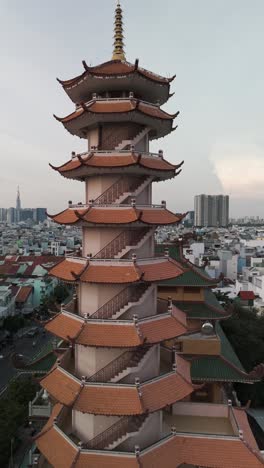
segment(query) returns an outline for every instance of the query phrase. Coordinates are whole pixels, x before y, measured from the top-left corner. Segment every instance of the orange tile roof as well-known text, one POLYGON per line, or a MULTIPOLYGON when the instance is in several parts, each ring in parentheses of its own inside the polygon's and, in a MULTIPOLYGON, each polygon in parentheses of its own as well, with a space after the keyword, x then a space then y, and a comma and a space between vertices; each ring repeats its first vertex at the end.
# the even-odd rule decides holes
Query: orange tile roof
POLYGON ((82 272, 85 266, 85 265, 82 261, 82 263, 68 259, 64 259, 63 261, 59 263, 49 270, 49 274, 65 281, 74 281, 76 280, 76 276, 79 276, 82 272))
POLYGON ((183 274, 183 270, 180 264, 170 259, 166 259, 159 263, 141 265, 140 268, 143 273, 143 280, 147 282, 157 281, 157 274, 160 282, 163 279, 174 278, 183 274))
POLYGON ((150 382, 152 383, 142 384, 142 398, 143 406, 147 411, 153 412, 163 408, 168 405, 172 404, 183 399, 191 394, 194 390, 192 384, 183 379, 182 376, 177 373, 172 373, 172 374, 165 376, 161 379, 150 382))
POLYGON ((140 467, 139 463, 134 454, 130 455, 125 453, 119 454, 109 452, 105 453, 101 452, 92 452, 86 451, 88 452, 81 452, 74 467, 75 468, 134 468, 138 468, 140 467))
POLYGON ((258 447, 257 443, 254 437, 249 424, 246 412, 244 410, 240 409, 232 408, 235 418, 239 427, 239 429, 243 431, 243 437, 244 439, 249 445, 253 450, 259 450, 258 447))
POLYGON ((56 468, 71 468, 78 454, 78 448, 67 439, 63 435, 56 427, 52 427, 51 429, 44 433, 36 440, 36 444, 38 448, 52 466, 56 468))
POLYGON ((15 298, 15 302, 18 303, 25 303, 29 297, 33 290, 32 286, 24 286, 20 287, 19 291, 15 298))
POLYGON ((184 464, 214 468, 263 468, 263 463, 258 459, 256 455, 252 453, 240 439, 224 438, 209 436, 176 435, 159 444, 145 451, 140 455, 140 459, 142 468, 159 468, 163 466, 167 468, 177 468, 184 464))
POLYGON ((142 339, 139 335, 137 331, 136 327, 134 323, 129 324, 101 323, 91 323, 87 322, 77 338, 76 343, 82 345, 88 346, 107 347, 136 347, 142 345, 142 339))
POLYGON ((140 281, 142 277, 145 282, 154 282, 177 277, 183 274, 183 270, 177 262, 173 260, 161 258, 159 262, 149 260, 149 263, 139 261, 135 263, 129 261, 125 264, 121 262, 102 263, 94 261, 88 261, 83 258, 81 262, 67 258, 49 270, 49 274, 65 281, 74 281, 79 280, 83 282, 107 284, 131 284, 140 281))
POLYGON ((132 74, 138 74, 153 82, 156 82, 160 84, 168 85, 175 77, 169 78, 162 77, 143 68, 139 67, 135 64, 132 64, 128 62, 114 61, 112 60, 93 67, 89 67, 85 62, 83 62, 85 70, 82 74, 72 79, 68 80, 58 80, 63 86, 65 88, 75 85, 89 75, 101 77, 124 76, 132 74))
POLYGON ((61 313, 56 316, 46 323, 45 328, 47 331, 53 334, 58 337, 68 341, 74 339, 80 332, 84 324, 82 320, 79 320, 76 316, 76 319, 73 315, 61 314, 61 313))
POLYGON ((95 153, 89 153, 86 157, 80 156, 72 161, 72 159, 59 167, 50 166, 54 169, 58 171, 62 174, 66 172, 73 171, 82 167, 112 168, 134 166, 139 166, 153 170, 162 171, 174 171, 182 166, 183 163, 174 166, 164 159, 159 157, 151 157, 146 154, 132 153, 122 154, 114 153, 102 154, 98 155, 95 153))
POLYGON ((161 342, 170 339, 177 337, 186 333, 187 331, 186 327, 185 327, 171 316, 162 316, 157 319, 150 321, 146 321, 139 324, 139 330, 146 340, 146 342, 152 344, 161 342))
POLYGON ((237 438, 200 435, 178 434, 169 437, 140 452, 138 459, 134 453, 129 454, 125 453, 117 453, 100 451, 78 450, 77 446, 64 436, 56 426, 37 437, 36 444, 38 448, 48 461, 56 468, 69 468, 73 466, 77 468, 85 468, 88 466, 92 468, 124 468, 122 467, 134 468, 138 467, 145 468, 159 468, 163 466, 167 468, 178 468, 184 464, 214 468, 259 468, 263 467, 263 462, 259 449, 255 454, 251 449, 247 447, 243 440, 237 438))
POLYGON ((56 223, 68 225, 77 223, 81 221, 94 224, 129 224, 137 222, 141 222, 145 224, 154 225, 165 225, 174 224, 180 222, 183 216, 176 215, 170 211, 163 208, 158 209, 154 208, 144 209, 146 208, 120 207, 117 208, 113 206, 104 207, 94 206, 90 208, 69 208, 55 215, 49 215, 56 223))
POLYGON ((192 393, 194 389, 192 385, 184 380, 181 376, 176 373, 172 373, 160 377, 148 383, 143 383, 138 390, 135 385, 131 386, 107 385, 101 385, 97 384, 91 385, 85 385, 82 389, 74 404, 73 408, 78 412, 106 415, 136 415, 143 414, 147 412, 154 412, 178 401, 184 398, 192 393))
POLYGON ((80 383, 71 376, 65 372, 60 368, 57 367, 41 380, 41 386, 46 389, 49 394, 57 401, 67 406, 71 406, 74 402, 78 395, 80 391, 80 383))
POLYGON ((85 386, 82 390, 74 405, 74 410, 87 413, 106 415, 135 415, 144 413, 141 401, 137 390, 134 385, 132 388, 124 386, 124 387, 117 385, 112 387, 95 385, 96 386, 85 386))
POLYGON ((154 344, 180 336, 186 333, 186 326, 176 318, 167 314, 157 315, 154 319, 152 318, 138 322, 137 327, 133 321, 129 323, 115 322, 95 322, 89 321, 85 322, 81 317, 78 321, 73 315, 71 316, 65 313, 60 313, 45 325, 46 330, 55 335, 67 341, 76 339, 76 343, 84 346, 113 347, 136 347, 142 345, 144 341, 149 344, 154 344))
POLYGON ((135 99, 129 99, 119 100, 117 99, 109 101, 107 100, 102 100, 92 101, 82 107, 80 107, 72 113, 67 116, 63 118, 55 117, 58 121, 63 123, 67 123, 80 117, 85 113, 102 114, 122 113, 139 112, 151 117, 163 120, 172 120, 179 114, 177 113, 172 115, 167 113, 158 107, 135 99))

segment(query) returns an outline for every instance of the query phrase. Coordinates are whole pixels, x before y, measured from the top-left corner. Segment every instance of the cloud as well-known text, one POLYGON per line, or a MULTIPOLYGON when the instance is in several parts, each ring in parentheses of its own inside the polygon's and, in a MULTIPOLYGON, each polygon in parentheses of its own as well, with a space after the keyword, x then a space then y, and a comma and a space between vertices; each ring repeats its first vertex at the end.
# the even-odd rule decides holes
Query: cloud
POLYGON ((234 198, 249 199, 256 199, 263 198, 264 161, 264 149, 254 144, 246 143, 227 142, 225 143, 216 143, 212 149, 210 156, 210 160, 213 165, 213 170, 221 182, 225 193, 230 195, 234 198))

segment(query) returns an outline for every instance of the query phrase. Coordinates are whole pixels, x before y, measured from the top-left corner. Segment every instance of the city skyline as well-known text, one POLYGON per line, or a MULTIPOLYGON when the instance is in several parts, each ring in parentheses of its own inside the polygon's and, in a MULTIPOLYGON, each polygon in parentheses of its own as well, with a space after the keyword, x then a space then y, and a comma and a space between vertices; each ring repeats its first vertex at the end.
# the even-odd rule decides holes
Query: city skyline
MULTIPOLYGON (((217 5, 205 0, 198 4, 189 0, 183 4, 178 0, 144 2, 123 0, 127 57, 132 63, 139 54, 141 66, 158 70, 168 77, 176 70, 177 77, 172 89, 176 94, 167 105, 168 112, 181 111, 178 121, 179 128, 165 141, 161 140, 152 145, 153 152, 162 148, 166 157, 177 163, 180 155, 186 160, 183 172, 176 182, 170 181, 164 190, 154 187, 154 201, 159 202, 163 197, 167 198, 170 209, 183 212, 191 209, 193 196, 204 191, 209 194, 216 191, 231 196, 230 216, 263 215, 262 186, 264 140, 262 134, 262 86, 263 66, 259 60, 264 33, 262 29, 263 2, 255 0, 253 9, 246 1, 233 0, 232 4, 226 0, 217 5), (160 35, 165 48, 164 53, 160 53, 160 35), (134 32, 134 24, 138 24, 136 36, 134 32), (149 41, 154 45, 149 51, 149 41)), ((30 187, 23 200, 28 207, 33 193, 37 199, 35 203, 56 211, 65 208, 63 192, 69 190, 69 198, 77 202, 83 200, 79 182, 73 182, 72 187, 64 180, 60 181, 57 175, 50 173, 48 162, 55 161, 58 165, 66 159, 70 147, 75 151, 86 151, 85 143, 77 138, 72 141, 70 135, 64 134, 50 112, 65 114, 71 109, 65 102, 65 94, 54 78, 61 69, 62 78, 82 73, 81 59, 85 59, 89 65, 106 61, 111 57, 112 37, 113 1, 99 0, 96 6, 80 0, 80 8, 88 14, 80 16, 70 3, 60 0, 39 5, 30 0, 25 4, 15 1, 11 4, 3 0, 0 35, 3 46, 1 101, 6 118, 0 125, 0 151, 6 158, 0 179, 0 204, 5 207, 13 206, 12 186, 30 187), (98 35, 98 25, 102 23, 101 10, 108 20, 98 35), (70 33, 73 22, 79 25, 73 38, 70 33), (93 18, 87 31, 87 15, 93 18), (63 11, 63 15, 56 15, 56 10, 63 11)))

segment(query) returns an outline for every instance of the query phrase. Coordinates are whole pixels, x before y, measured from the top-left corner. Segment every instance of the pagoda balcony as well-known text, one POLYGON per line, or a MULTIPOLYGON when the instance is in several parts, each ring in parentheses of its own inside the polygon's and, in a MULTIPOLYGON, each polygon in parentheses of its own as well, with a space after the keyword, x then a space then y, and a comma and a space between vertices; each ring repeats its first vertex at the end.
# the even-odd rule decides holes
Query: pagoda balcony
POLYGON ((168 435, 171 431, 171 427, 174 427, 176 432, 178 433, 225 436, 230 437, 239 437, 239 428, 231 402, 227 404, 199 403, 187 402, 178 402, 172 405, 170 414, 165 410, 163 420, 163 434, 168 435))
POLYGON ((74 340, 76 344, 87 346, 103 347, 124 348, 134 348, 139 346, 158 343, 175 338, 187 332, 186 321, 183 317, 182 312, 175 308, 168 312, 158 315, 151 316, 144 319, 140 319, 136 316, 131 320, 94 320, 66 312, 62 312, 49 321, 45 326, 46 330, 58 337, 68 342, 72 342, 74 340))
MULTIPOLYGON (((80 437, 75 434, 67 417, 67 411, 58 403, 54 408, 50 420, 36 438, 37 447, 52 466, 64 466, 70 468, 74 463, 77 468, 85 466, 99 466, 103 468, 109 467, 109 462, 113 466, 134 468, 140 465, 147 468, 159 468, 163 466, 170 468, 184 464, 202 466, 216 466, 220 468, 232 468, 236 466, 239 459, 239 468, 263 468, 264 459, 259 451, 248 423, 245 411, 231 408, 229 412, 230 416, 224 417, 230 423, 217 425, 217 419, 220 423, 221 417, 216 415, 223 408, 215 408, 222 405, 204 405, 204 410, 212 411, 214 415, 207 415, 207 420, 212 422, 202 425, 199 432, 193 423, 186 432, 183 422, 181 422, 182 430, 178 430, 173 426, 167 430, 167 435, 160 435, 154 443, 147 443, 140 447, 121 445, 126 435, 131 436, 131 441, 136 440, 135 436, 142 428, 145 432, 144 428, 152 416, 126 416, 87 442, 83 442, 80 437)), ((46 467, 45 461, 37 456, 35 463, 39 468, 46 467)), ((181 403, 175 405, 178 409, 181 403)))
POLYGON ((164 111, 158 106, 147 102, 136 99, 134 97, 102 99, 97 97, 87 102, 77 106, 75 111, 69 115, 63 118, 55 117, 58 121, 62 123, 67 130, 73 135, 79 136, 81 138, 87 138, 88 131, 100 123, 113 123, 128 122, 150 128, 148 135, 150 140, 160 138, 170 133, 178 127, 173 128, 173 120, 178 116, 179 112, 171 115, 164 111))
POLYGON ((69 205, 69 209, 88 209, 92 207, 100 208, 104 208, 105 207, 110 209, 113 208, 128 208, 135 207, 140 210, 141 209, 158 209, 158 210, 162 209, 166 209, 166 205, 165 203, 157 204, 150 204, 136 205, 135 206, 134 201, 130 203, 126 204, 118 203, 99 203, 98 204, 96 200, 85 204, 79 203, 75 204, 71 204, 69 205))
POLYGON ((179 164, 175 165, 171 164, 163 158, 163 152, 161 149, 158 154, 147 152, 139 152, 135 151, 133 145, 127 150, 100 150, 96 147, 92 147, 90 151, 79 154, 73 153, 71 159, 63 165, 56 167, 51 164, 51 167, 65 177, 75 179, 82 181, 90 176, 97 175, 113 174, 114 173, 123 175, 125 170, 126 174, 141 176, 152 176, 155 181, 169 179, 175 177, 180 174, 183 161, 179 164))

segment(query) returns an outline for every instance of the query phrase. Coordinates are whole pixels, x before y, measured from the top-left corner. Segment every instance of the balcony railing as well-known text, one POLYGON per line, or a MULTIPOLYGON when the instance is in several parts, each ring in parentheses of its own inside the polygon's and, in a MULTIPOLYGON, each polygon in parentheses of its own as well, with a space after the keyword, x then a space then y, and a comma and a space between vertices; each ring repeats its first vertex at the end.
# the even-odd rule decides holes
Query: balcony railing
POLYGON ((122 418, 110 427, 100 434, 98 434, 95 438, 91 440, 87 443, 85 448, 96 450, 102 450, 112 444, 119 439, 123 437, 127 434, 130 434, 138 431, 144 422, 148 415, 142 415, 140 416, 130 417, 126 416, 122 418))
POLYGON ((90 382, 109 382, 110 380, 129 367, 131 368, 136 367, 143 358, 147 352, 149 348, 138 348, 137 351, 127 351, 123 353, 123 354, 112 361, 107 365, 99 371, 87 379, 90 382))
POLYGON ((111 319, 115 313, 116 313, 131 302, 132 303, 138 302, 142 296, 150 286, 145 284, 130 286, 125 288, 96 311, 96 312, 92 314, 89 318, 96 319, 111 319))
POLYGON ((142 239, 150 230, 147 228, 145 229, 125 231, 121 232, 118 236, 111 241, 102 249, 94 256, 94 258, 101 259, 112 258, 120 252, 127 246, 134 246, 138 244, 142 239))
POLYGON ((96 199, 92 203, 101 205, 102 204, 111 204, 115 202, 120 196, 127 192, 132 192, 136 190, 146 179, 145 177, 134 178, 131 180, 121 177, 96 199))

